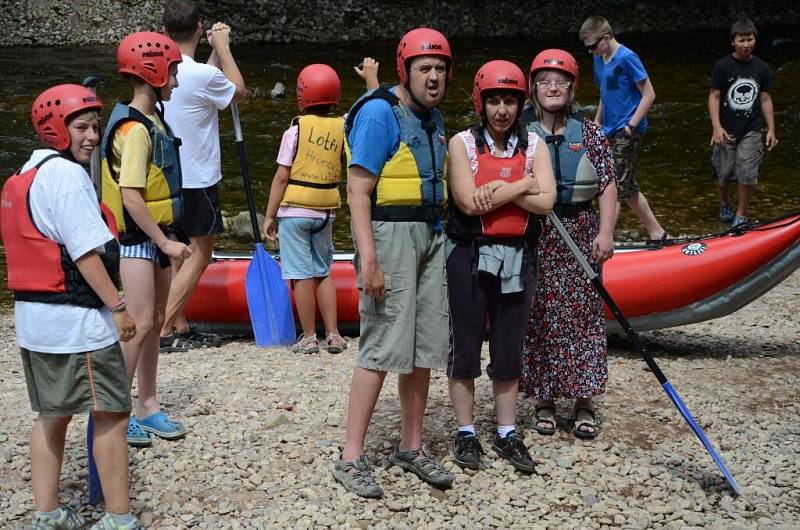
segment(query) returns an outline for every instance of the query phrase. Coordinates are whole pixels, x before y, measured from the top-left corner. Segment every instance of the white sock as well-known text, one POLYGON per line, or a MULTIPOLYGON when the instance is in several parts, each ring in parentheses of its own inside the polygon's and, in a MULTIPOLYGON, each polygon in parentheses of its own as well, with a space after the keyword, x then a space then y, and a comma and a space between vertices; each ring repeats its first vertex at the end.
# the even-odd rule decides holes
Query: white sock
POLYGON ((463 426, 459 426, 458 429, 458 433, 468 433, 475 437, 476 432, 475 429, 474 424, 470 424, 470 425, 463 426))
POLYGON ((513 424, 511 425, 498 425, 497 427, 497 431, 498 435, 502 438, 506 438, 510 432, 515 431, 515 425, 513 424))

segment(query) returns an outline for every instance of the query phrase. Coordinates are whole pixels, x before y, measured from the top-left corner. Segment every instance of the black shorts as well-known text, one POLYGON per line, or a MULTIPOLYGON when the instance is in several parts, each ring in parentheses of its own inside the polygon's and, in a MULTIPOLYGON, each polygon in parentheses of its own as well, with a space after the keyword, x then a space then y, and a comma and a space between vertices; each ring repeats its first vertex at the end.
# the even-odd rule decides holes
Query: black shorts
POLYGON ((516 293, 501 294, 499 277, 480 272, 473 273, 473 254, 471 246, 456 246, 447 260, 447 274, 450 314, 450 343, 447 372, 448 377, 456 379, 473 379, 481 376, 481 351, 487 317, 489 321, 489 347, 490 361, 487 367, 487 374, 490 379, 501 381, 517 379, 520 374, 521 350, 527 322, 536 289, 537 273, 536 248, 526 250, 523 264, 524 290, 516 293))
POLYGON ((196 237, 222 233, 223 228, 222 217, 219 203, 218 184, 206 188, 190 189, 183 188, 182 192, 183 208, 183 217, 181 224, 184 234, 189 237, 196 237))

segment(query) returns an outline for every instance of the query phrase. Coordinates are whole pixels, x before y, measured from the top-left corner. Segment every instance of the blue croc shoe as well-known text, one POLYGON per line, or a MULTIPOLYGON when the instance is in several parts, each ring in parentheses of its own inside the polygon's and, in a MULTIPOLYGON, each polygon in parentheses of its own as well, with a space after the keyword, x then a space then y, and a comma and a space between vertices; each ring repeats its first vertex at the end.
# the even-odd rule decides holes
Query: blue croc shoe
POLYGON ((181 423, 173 421, 168 418, 167 414, 162 411, 159 411, 146 418, 137 420, 143 430, 153 434, 161 438, 169 440, 173 440, 184 437, 187 431, 181 423))
POLYGON ((152 438, 150 434, 144 430, 135 417, 130 415, 127 430, 127 441, 128 445, 136 447, 146 447, 152 445, 152 438))

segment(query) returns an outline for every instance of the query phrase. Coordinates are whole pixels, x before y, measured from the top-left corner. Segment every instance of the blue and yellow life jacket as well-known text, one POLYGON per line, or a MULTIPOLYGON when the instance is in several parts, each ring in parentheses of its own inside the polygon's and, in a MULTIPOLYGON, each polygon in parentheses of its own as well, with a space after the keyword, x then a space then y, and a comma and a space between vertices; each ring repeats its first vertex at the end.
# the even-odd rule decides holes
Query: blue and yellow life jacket
POLYGON ((180 140, 175 137, 161 114, 159 114, 165 129, 160 129, 142 113, 126 104, 119 102, 113 110, 101 144, 102 200, 115 216, 122 244, 131 245, 143 242, 150 239, 135 223, 124 207, 117 174, 113 170, 113 140, 117 129, 126 135, 137 122, 143 124, 149 132, 152 152, 152 158, 149 164, 146 185, 142 192, 143 199, 153 220, 160 226, 165 233, 172 231, 182 217, 182 203, 181 196, 182 180, 179 153, 180 140))
POLYGON ((417 114, 403 104, 397 96, 385 88, 381 87, 365 93, 350 109, 345 126, 345 150, 349 164, 351 147, 347 144, 347 136, 352 128, 356 115, 365 103, 374 99, 382 99, 390 105, 400 128, 399 149, 384 165, 372 195, 372 219, 391 221, 440 221, 447 199, 446 165, 447 161, 447 150, 443 118, 439 109, 432 109, 422 114, 417 114))
POLYGON ((281 206, 296 206, 315 209, 332 209, 340 207, 340 196, 337 185, 341 178, 341 162, 344 140, 344 119, 340 117, 324 117, 312 115, 295 117, 291 123, 298 126, 298 137, 297 150, 292 164, 288 185, 281 206))
POLYGON ((527 124, 528 130, 536 133, 545 141, 550 152, 557 189, 556 205, 567 205, 585 203, 592 200, 598 191, 598 176, 595 168, 588 157, 588 151, 583 142, 583 121, 573 118, 568 118, 564 134, 554 135, 545 131, 538 120, 527 124))

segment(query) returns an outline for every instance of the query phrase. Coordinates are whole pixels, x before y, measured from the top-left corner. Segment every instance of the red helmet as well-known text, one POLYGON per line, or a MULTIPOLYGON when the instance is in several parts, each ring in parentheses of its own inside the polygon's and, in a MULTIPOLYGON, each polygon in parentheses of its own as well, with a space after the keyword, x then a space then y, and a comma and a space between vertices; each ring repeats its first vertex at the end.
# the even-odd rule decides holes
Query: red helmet
MULTIPOLYGON (((472 97, 476 114, 480 116, 483 109, 483 91, 499 89, 519 92, 523 102, 527 96, 527 86, 525 76, 521 69, 516 64, 503 60, 493 60, 483 65, 477 72, 475 76, 472 97)), ((518 112, 522 111, 521 107, 518 112)))
POLYGON ((446 59, 447 65, 447 80, 448 84, 452 81, 453 73, 452 56, 449 43, 442 33, 436 30, 428 28, 417 28, 406 33, 399 42, 397 50, 397 60, 396 67, 400 82, 404 87, 407 83, 408 63, 412 58, 420 56, 440 56, 446 59))
POLYGON ((298 76, 296 90, 298 106, 302 113, 307 107, 330 104, 335 105, 340 102, 341 92, 341 85, 340 80, 335 70, 327 64, 311 64, 302 69, 298 76))
POLYGON ((577 89, 579 78, 579 69, 578 64, 574 57, 566 51, 559 49, 547 49, 536 55, 531 64, 530 71, 531 80, 537 71, 545 69, 554 69, 568 74, 573 80, 575 89, 577 89))
POLYGON ((122 40, 117 50, 117 60, 119 73, 132 75, 144 81, 153 87, 158 88, 166 86, 169 76, 169 68, 172 63, 180 63, 182 59, 181 51, 175 42, 165 35, 153 32, 138 32, 129 35, 122 40))
POLYGON ((44 143, 59 151, 64 151, 70 147, 71 139, 67 126, 67 122, 70 116, 83 111, 102 109, 102 103, 93 91, 83 86, 75 84, 62 84, 50 88, 41 93, 34 101, 31 111, 31 118, 36 133, 44 143))

